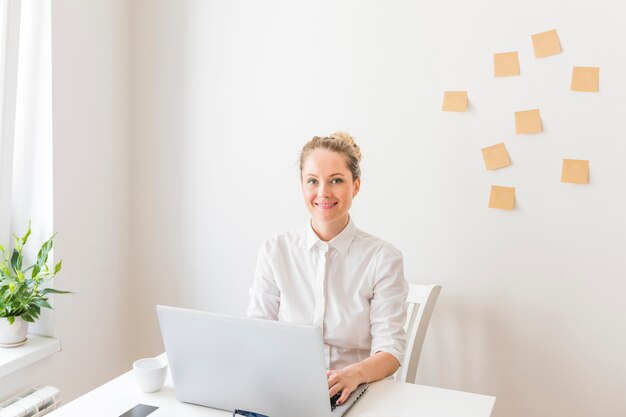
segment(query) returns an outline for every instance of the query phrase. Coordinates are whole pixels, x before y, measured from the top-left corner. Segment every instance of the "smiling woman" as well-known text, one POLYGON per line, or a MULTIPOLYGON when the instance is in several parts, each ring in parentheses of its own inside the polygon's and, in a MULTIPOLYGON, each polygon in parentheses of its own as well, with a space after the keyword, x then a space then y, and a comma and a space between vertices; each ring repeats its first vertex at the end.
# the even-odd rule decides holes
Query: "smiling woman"
POLYGON ((361 185, 359 162, 361 158, 360 149, 349 134, 339 132, 326 137, 315 137, 304 146, 300 158, 300 178, 304 202, 311 216, 310 224, 303 230, 290 232, 270 238, 261 246, 253 285, 251 289, 248 315, 252 317, 316 325, 323 329, 328 374, 329 398, 340 393, 337 403, 342 404, 359 384, 376 381, 392 375, 398 368, 404 354, 406 337, 403 327, 406 315, 406 300, 408 285, 404 278, 402 254, 390 244, 357 228, 351 219, 349 211, 361 185))
POLYGON ((306 145, 301 156, 301 175, 303 196, 308 209, 312 217, 311 225, 316 233, 322 240, 329 241, 334 237, 347 225, 349 217, 348 211, 351 207, 353 198, 357 195, 360 188, 360 171, 357 166, 360 159, 360 151, 350 136, 337 134, 328 138, 322 138, 316 137, 306 145), (338 148, 337 152, 331 148, 338 148))

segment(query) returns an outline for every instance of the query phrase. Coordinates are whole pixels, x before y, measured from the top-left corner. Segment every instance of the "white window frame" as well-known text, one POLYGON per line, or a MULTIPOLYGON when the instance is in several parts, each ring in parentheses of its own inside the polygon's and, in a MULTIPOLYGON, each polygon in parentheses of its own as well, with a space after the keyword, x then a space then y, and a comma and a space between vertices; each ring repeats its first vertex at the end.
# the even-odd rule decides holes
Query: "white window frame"
MULTIPOLYGON (((17 101, 18 71, 22 4, 20 0, 0 0, 0 47, 0 214, 0 242, 8 249, 11 235, 13 196, 12 188, 13 180, 17 101)), ((61 350, 61 342, 53 338, 28 334, 29 342, 23 346, 0 351, 0 378, 12 373, 61 350)), ((37 333, 49 334, 53 332, 52 312, 42 311, 41 322, 37 333)))
POLYGON ((2 21, 0 25, 0 214, 0 241, 4 244, 8 243, 11 235, 11 204, 13 160, 13 150, 15 131, 16 100, 18 59, 20 31, 21 0, 0 0, 0 17, 2 21))

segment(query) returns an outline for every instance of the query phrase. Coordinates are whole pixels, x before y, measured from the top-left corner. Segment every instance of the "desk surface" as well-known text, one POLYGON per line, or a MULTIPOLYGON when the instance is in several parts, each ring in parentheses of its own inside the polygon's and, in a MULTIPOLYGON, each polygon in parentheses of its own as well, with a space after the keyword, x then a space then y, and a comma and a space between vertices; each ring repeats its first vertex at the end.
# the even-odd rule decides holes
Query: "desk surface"
MULTIPOLYGON (((433 417, 489 417, 495 401, 494 397, 413 384, 399 383, 389 380, 384 380, 372 384, 366 394, 355 404, 345 417, 412 417, 416 416, 433 417)), ((176 398, 172 382, 169 376, 163 389, 156 393, 143 393, 136 387, 132 370, 52 412, 49 416, 54 417, 116 417, 140 403, 158 406, 159 410, 152 413, 148 417, 230 417, 232 413, 179 402, 176 398)))

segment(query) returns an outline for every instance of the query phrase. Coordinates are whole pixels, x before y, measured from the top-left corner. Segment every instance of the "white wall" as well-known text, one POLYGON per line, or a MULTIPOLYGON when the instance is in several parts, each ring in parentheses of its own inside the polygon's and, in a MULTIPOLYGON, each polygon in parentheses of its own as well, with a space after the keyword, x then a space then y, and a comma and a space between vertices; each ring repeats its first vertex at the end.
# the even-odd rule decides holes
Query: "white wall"
POLYGON ((184 42, 180 42, 182 29, 179 9, 163 2, 155 2, 151 0, 137 0, 131 4, 132 33, 132 126, 132 158, 130 166, 132 221, 130 232, 133 260, 130 264, 133 290, 133 301, 130 307, 133 326, 131 337, 131 350, 133 359, 162 353, 163 349, 156 319, 155 304, 177 304, 179 287, 185 285, 180 279, 183 258, 189 247, 181 239, 181 203, 180 194, 182 179, 180 172, 182 164, 179 152, 179 139, 184 129, 183 116, 185 104, 180 95, 180 85, 185 78, 179 65, 171 65, 171 60, 178 61, 184 52, 184 42))
POLYGON ((296 159, 300 146, 312 136, 345 128, 357 138, 364 152, 362 189, 352 212, 357 225, 394 243, 404 252, 407 278, 414 283, 441 283, 444 287, 427 338, 418 377, 421 383, 497 395, 495 417, 621 415, 626 408, 625 313, 626 271, 622 189, 626 174, 620 163, 626 149, 623 126, 626 54, 620 42, 626 35, 623 6, 616 1, 525 2, 476 0, 408 1, 218 1, 144 0, 134 3, 133 116, 133 281, 142 296, 135 305, 132 357, 161 351, 153 304, 166 301, 190 307, 243 314, 259 244, 266 236, 303 225, 307 217, 299 193, 296 159), (600 94, 568 92, 572 65, 601 66, 600 94), (533 58, 529 35, 557 27, 565 53, 541 60, 533 58), (559 183, 562 158, 590 159, 591 185, 579 186, 559 183), (495 80, 492 76, 492 53, 519 49, 522 77, 495 80), (534 136, 514 136, 513 111, 540 107, 545 133, 534 136), (514 166, 492 173, 484 170, 480 148, 503 141, 508 147, 514 166), (486 208, 490 184, 517 186, 517 208, 510 213, 486 208), (464 115, 440 112, 443 90, 469 90, 470 111, 464 115))
POLYGON ((130 186, 128 181, 130 161, 129 20, 129 8, 124 0, 53 0, 52 5, 52 79, 54 158, 54 229, 60 232, 55 242, 55 258, 64 260, 63 270, 56 281, 57 287, 74 291, 74 295, 55 298, 55 336, 62 341, 63 351, 0 380, 0 391, 4 397, 35 384, 49 384, 59 387, 65 400, 70 400, 118 375, 130 367, 130 248, 129 236, 130 218, 130 186))

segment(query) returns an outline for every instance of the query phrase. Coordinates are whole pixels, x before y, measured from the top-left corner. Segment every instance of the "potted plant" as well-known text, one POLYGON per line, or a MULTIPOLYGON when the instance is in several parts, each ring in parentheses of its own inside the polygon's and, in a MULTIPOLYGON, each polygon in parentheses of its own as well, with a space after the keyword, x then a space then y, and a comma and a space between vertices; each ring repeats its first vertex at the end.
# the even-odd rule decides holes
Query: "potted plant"
POLYGON ((27 267, 23 265, 23 250, 31 233, 30 221, 25 235, 21 238, 14 234, 14 247, 12 251, 6 249, 0 244, 0 347, 14 347, 25 343, 28 325, 29 322, 34 322, 39 316, 42 308, 52 308, 48 301, 48 294, 63 294, 68 292, 45 287, 46 283, 52 279, 61 269, 62 261, 58 262, 51 270, 47 263, 49 253, 53 247, 53 241, 56 233, 41 245, 35 263, 27 267))

